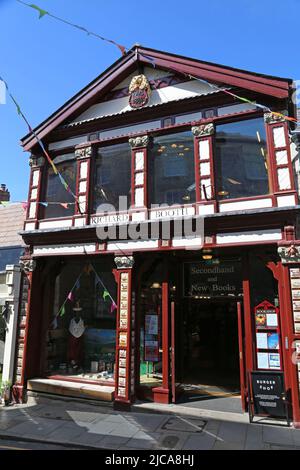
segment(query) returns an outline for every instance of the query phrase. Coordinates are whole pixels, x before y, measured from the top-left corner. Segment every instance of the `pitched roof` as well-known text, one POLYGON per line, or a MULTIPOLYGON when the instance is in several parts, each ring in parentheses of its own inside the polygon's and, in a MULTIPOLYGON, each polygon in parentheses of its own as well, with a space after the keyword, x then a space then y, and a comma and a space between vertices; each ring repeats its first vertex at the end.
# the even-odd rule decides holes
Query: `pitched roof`
MULTIPOLYGON (((260 74, 217 64, 210 63, 136 45, 88 85, 68 101, 48 118, 35 128, 35 132, 39 138, 43 138, 59 125, 93 104, 119 83, 140 64, 151 66, 155 63, 155 67, 185 75, 191 75, 215 83, 239 87, 259 93, 284 99, 289 97, 293 85, 291 79, 260 74)), ((33 133, 29 133, 21 140, 24 150, 30 150, 36 143, 36 139, 33 133)))
POLYGON ((21 203, 12 203, 5 207, 0 205, 0 249, 6 247, 12 247, 25 246, 24 242, 21 236, 17 233, 23 230, 23 225, 25 218, 25 212, 23 208, 21 203))

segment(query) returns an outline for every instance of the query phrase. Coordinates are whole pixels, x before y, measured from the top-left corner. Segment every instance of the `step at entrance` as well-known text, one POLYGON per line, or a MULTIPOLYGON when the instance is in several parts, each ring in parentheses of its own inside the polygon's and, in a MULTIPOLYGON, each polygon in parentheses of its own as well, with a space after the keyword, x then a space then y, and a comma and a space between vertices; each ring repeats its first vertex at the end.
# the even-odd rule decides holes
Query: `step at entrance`
POLYGON ((78 398, 91 398, 89 399, 111 402, 114 400, 114 393, 115 389, 111 386, 101 385, 88 384, 84 383, 79 383, 64 381, 49 379, 32 379, 27 381, 27 388, 29 391, 52 394, 78 398))

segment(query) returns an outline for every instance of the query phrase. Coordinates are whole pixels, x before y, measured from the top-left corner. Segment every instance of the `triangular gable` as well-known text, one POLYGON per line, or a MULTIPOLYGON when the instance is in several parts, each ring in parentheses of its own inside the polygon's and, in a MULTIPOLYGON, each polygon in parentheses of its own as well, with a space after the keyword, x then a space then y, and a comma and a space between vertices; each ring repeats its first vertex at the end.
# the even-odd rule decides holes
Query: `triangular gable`
MULTIPOLYGON (((135 75, 139 65, 144 65, 147 70, 152 73, 154 79, 161 78, 162 74, 171 75, 182 77, 182 81, 169 87, 159 89, 152 92, 151 100, 147 106, 161 104, 170 100, 192 97, 214 92, 207 85, 188 78, 190 75, 213 83, 220 84, 230 87, 237 87, 274 97, 282 99, 288 98, 292 89, 292 80, 258 74, 180 56, 138 46, 136 46, 125 55, 117 61, 91 83, 72 98, 35 129, 35 133, 42 139, 62 123, 71 122, 125 112, 128 108, 128 97, 118 98, 114 100, 108 99, 110 93, 127 87, 131 76, 135 75), (118 99, 124 100, 110 106, 106 103, 110 101, 110 105, 118 99)), ((30 150, 37 142, 32 132, 22 139, 23 150, 30 150)))
MULTIPOLYGON (((146 66, 143 72, 149 81, 151 86, 152 91, 148 102, 143 108, 151 107, 198 96, 202 96, 210 94, 218 93, 218 90, 212 88, 206 84, 174 73, 159 69, 154 69, 146 66)), ((100 118, 135 111, 129 104, 129 86, 132 78, 140 73, 137 69, 106 95, 102 98, 101 102, 95 104, 71 121, 70 124, 79 123, 88 120, 100 118)))

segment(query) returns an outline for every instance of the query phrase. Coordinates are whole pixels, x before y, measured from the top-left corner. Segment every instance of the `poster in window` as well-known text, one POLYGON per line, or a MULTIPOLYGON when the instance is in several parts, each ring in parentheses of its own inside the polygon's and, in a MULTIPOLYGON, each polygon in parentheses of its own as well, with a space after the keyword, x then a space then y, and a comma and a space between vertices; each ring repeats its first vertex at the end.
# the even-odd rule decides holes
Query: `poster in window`
POLYGON ((255 320, 257 328, 265 328, 267 323, 266 322, 266 313, 258 310, 255 315, 255 320))
POLYGON ((267 333, 258 333, 256 334, 257 344, 257 348, 260 349, 268 349, 268 340, 267 333))
POLYGON ((145 361, 153 362, 157 362, 159 359, 159 354, 158 341, 147 341, 149 340, 145 341, 145 349, 144 351, 145 361))
POLYGON ((297 290, 293 289, 292 292, 292 299, 295 300, 300 300, 300 291, 298 288, 297 290))
POLYGON ((257 352, 257 358, 258 368, 261 369, 269 369, 269 354, 267 353, 263 353, 259 352, 258 354, 257 352))
POLYGON ((291 286, 293 289, 296 288, 300 288, 300 279, 296 278, 292 278, 291 281, 291 286))
POLYGON ((291 278, 300 278, 300 269, 298 268, 290 268, 290 274, 291 278))
POLYGON ((278 353, 269 353, 269 367, 273 369, 280 369, 280 354, 278 353))
POLYGON ((279 337, 278 333, 268 333, 267 344, 268 342, 268 349, 279 349, 279 337))
POLYGON ((145 333, 148 335, 157 335, 158 333, 158 315, 156 314, 147 314, 149 315, 145 315, 145 333))
POLYGON ((267 314, 266 315, 266 325, 269 327, 277 327, 278 325, 277 314, 269 313, 267 314))

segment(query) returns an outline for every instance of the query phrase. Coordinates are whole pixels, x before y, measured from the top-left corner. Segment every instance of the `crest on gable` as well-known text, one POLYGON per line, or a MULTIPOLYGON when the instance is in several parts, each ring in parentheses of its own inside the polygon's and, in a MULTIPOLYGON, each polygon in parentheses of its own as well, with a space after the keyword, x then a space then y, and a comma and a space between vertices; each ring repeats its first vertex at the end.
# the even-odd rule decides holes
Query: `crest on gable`
POLYGON ((131 81, 129 87, 129 103, 132 108, 136 109, 145 106, 148 102, 151 94, 151 90, 149 82, 146 76, 142 74, 134 76, 131 81))

